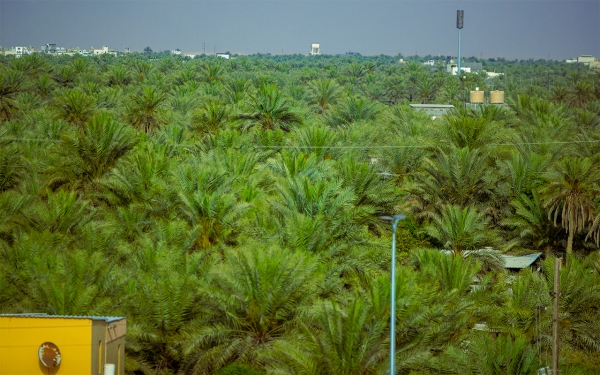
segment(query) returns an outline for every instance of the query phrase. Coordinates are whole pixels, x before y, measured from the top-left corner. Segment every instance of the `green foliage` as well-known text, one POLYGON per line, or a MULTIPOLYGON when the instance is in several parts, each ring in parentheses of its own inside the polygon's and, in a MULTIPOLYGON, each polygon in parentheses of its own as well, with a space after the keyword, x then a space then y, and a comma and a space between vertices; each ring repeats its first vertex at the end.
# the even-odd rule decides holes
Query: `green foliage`
POLYGON ((264 373, 251 367, 246 365, 240 364, 232 364, 223 368, 216 373, 218 375, 260 375, 264 373))
POLYGON ((473 250, 488 245, 493 245, 498 241, 496 233, 489 226, 489 217, 486 217, 473 208, 469 207, 464 208, 454 205, 443 205, 440 209, 442 215, 432 214, 432 222, 423 229, 427 234, 441 243, 444 248, 450 250, 457 256, 466 250, 473 250))
POLYGON ((574 248, 561 272, 561 372, 598 374, 599 331, 598 258, 599 209, 597 168, 600 112, 599 80, 577 65, 548 61, 483 61, 486 70, 505 73, 499 80, 475 72, 462 80, 421 65, 420 56, 238 56, 230 60, 204 56, 192 59, 147 50, 122 56, 48 58, 42 54, 0 59, 0 312, 127 316, 126 370, 127 374, 385 374, 389 361, 391 227, 377 218, 381 215, 408 214, 397 230, 396 355, 398 374, 460 374, 533 373, 546 359, 535 354, 549 351, 551 317, 548 311, 552 278, 551 254, 574 248), (474 87, 505 90, 508 102, 504 107, 461 108, 434 119, 407 104, 464 101, 464 92, 474 87), (544 250, 540 270, 505 271, 499 253, 481 247, 510 248, 517 243, 520 251, 544 250), (462 256, 446 255, 444 247, 462 256))
POLYGON ((265 84, 260 87, 256 96, 251 97, 251 101, 250 105, 252 112, 239 115, 238 118, 247 122, 247 126, 258 126, 266 130, 270 130, 281 129, 285 131, 290 131, 294 125, 300 124, 303 120, 289 106, 287 100, 283 98, 279 88, 275 85, 269 84, 265 84))

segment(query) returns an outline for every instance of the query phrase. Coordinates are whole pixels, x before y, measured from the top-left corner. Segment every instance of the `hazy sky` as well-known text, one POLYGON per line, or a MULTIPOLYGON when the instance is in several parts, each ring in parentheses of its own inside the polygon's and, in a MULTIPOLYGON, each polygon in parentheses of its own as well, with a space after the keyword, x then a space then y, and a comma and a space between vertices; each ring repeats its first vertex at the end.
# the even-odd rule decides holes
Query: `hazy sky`
POLYGON ((123 50, 126 45, 136 52, 149 45, 155 51, 178 48, 184 51, 203 51, 203 42, 207 52, 258 53, 285 54, 310 52, 310 43, 320 43, 323 54, 336 54, 353 51, 368 55, 386 54, 457 55, 456 9, 463 9, 465 15, 462 36, 462 56, 563 59, 589 53, 600 58, 600 1, 555 0, 474 0, 470 1, 438 0, 269 0, 223 0, 219 1, 187 0, 0 0, 0 45, 7 47, 18 45, 33 46, 36 50, 49 42, 64 47, 99 48, 104 44, 115 50, 123 50))

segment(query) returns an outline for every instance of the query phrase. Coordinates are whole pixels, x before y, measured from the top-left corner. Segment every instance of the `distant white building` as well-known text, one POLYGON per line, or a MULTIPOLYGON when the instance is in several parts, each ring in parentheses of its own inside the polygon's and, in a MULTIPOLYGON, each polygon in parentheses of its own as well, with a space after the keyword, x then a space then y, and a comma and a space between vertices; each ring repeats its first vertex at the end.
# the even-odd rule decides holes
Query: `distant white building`
POLYGON ((93 55, 112 54, 110 55, 117 56, 117 53, 114 51, 109 51, 108 46, 104 46, 100 49, 93 49, 93 55))
POLYGON ((567 63, 579 63, 581 64, 588 65, 593 62, 598 60, 593 56, 591 55, 582 55, 578 57, 573 59, 568 59, 564 61, 567 63))
MULTIPOLYGON (((457 75, 458 73, 458 65, 451 65, 448 69, 447 71, 451 73, 453 75, 457 75)), ((464 73, 471 73, 471 68, 469 67, 461 66, 461 72, 464 73)))
POLYGON ((487 76, 488 78, 492 78, 499 77, 504 75, 504 73, 488 72, 486 71, 487 76))
MULTIPOLYGON (((466 62, 461 65, 461 73, 472 73, 477 72, 482 70, 482 63, 474 63, 466 62)), ((446 66, 446 71, 451 74, 453 75, 457 75, 458 73, 458 64, 451 60, 446 66)))
POLYGON ((320 44, 316 43, 312 43, 311 46, 311 50, 310 55, 319 55, 321 54, 320 49, 320 44))
POLYGON ((230 59, 230 54, 228 53, 216 53, 216 56, 226 59, 230 59))
POLYGON ((577 62, 583 64, 587 65, 596 60, 596 59, 594 56, 590 55, 582 55, 577 58, 577 62))
POLYGON ((181 49, 174 49, 176 50, 171 50, 171 54, 176 55, 180 55, 183 53, 179 50, 181 49))
POLYGON ((16 57, 14 58, 19 58, 23 56, 24 55, 29 55, 33 53, 34 51, 33 47, 30 47, 18 46, 9 49, 3 50, 2 54, 7 55, 12 55, 16 57))

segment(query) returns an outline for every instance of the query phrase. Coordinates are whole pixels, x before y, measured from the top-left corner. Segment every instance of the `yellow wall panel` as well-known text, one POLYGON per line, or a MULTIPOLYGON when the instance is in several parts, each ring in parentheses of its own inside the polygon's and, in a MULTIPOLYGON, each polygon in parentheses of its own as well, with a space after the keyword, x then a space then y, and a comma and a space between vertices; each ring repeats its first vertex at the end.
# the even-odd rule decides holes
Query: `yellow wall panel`
POLYGON ((58 369, 49 374, 66 375, 85 375, 90 374, 92 330, 92 320, 86 319, 19 317, 0 317, 0 375, 49 375, 47 369, 41 365, 38 356, 38 350, 41 344, 48 341, 53 343, 59 348, 61 355, 61 363, 58 369))

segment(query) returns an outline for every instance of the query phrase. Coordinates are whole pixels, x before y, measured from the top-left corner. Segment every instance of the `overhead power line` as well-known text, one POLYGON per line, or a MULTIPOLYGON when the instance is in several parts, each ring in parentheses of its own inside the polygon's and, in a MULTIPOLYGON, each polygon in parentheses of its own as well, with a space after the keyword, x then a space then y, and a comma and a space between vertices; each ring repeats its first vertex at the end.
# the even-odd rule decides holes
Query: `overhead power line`
MULTIPOLYGON (((279 145, 281 146, 255 146, 255 148, 276 149, 312 148, 315 149, 375 149, 398 148, 430 148, 432 145, 382 145, 360 146, 322 146, 300 145, 289 145, 285 146, 279 145)), ((600 140, 582 140, 580 141, 559 141, 537 142, 502 143, 489 144, 486 146, 508 146, 531 145, 560 144, 569 144, 592 143, 600 143, 600 140)))

